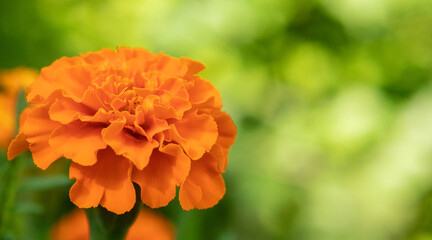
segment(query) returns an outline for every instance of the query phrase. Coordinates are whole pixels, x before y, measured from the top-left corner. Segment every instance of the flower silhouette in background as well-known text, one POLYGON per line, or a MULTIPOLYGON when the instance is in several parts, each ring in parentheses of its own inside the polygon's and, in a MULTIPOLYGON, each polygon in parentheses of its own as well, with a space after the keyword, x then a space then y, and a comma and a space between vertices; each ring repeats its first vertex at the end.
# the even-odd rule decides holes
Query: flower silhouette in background
POLYGON ((184 58, 177 59, 163 54, 154 54, 143 49, 126 47, 115 50, 105 49, 70 58, 63 57, 41 71, 40 75, 29 88, 26 96, 30 106, 21 114, 19 133, 9 147, 8 158, 11 159, 29 148, 35 163, 39 168, 44 169, 59 158, 64 157, 72 160, 69 173, 71 179, 77 179, 70 191, 70 200, 81 208, 88 208, 100 205, 115 213, 120 214, 130 210, 134 205, 136 196, 133 181, 141 187, 141 199, 146 205, 155 208, 167 205, 176 195, 176 186, 180 186, 179 195, 180 203, 184 210, 209 208, 218 203, 225 193, 225 185, 221 174, 225 172, 229 147, 234 143, 236 129, 229 115, 221 111, 222 105, 220 95, 211 83, 195 74, 205 69, 201 63, 184 58))
POLYGON ((16 125, 15 118, 16 120, 16 114, 17 100, 19 92, 23 89, 29 86, 36 78, 38 73, 34 70, 26 68, 15 68, 17 69, 5 70, 0 72, 0 140, 0 148, 6 152, 9 144, 13 138, 15 133, 16 125))
MULTIPOLYGON (((174 240, 174 226, 166 219, 164 217, 149 210, 142 209, 134 223, 128 230, 125 240, 174 240)), ((56 224, 52 230, 51 235, 51 240, 86 240, 90 239, 90 232, 89 223, 85 211, 80 209, 74 211, 63 218, 56 224)))

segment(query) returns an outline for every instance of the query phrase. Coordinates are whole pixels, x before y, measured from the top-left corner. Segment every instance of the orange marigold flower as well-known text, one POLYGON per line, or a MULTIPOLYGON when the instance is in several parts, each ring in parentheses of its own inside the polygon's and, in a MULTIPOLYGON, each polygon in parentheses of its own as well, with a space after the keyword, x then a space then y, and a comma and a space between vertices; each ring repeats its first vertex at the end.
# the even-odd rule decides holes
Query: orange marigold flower
MULTIPOLYGON (((162 216, 151 211, 142 209, 140 212, 135 221, 128 231, 125 240, 174 240, 174 227, 169 221, 162 216)), ((90 230, 88 220, 84 211, 82 210, 75 210, 60 220, 53 228, 51 235, 51 240, 86 240, 90 239, 90 230)))
POLYGON ((201 63, 185 58, 178 59, 162 54, 153 54, 143 49, 129 48, 118 48, 117 51, 106 49, 70 58, 63 57, 41 71, 40 75, 28 89, 27 100, 30 105, 21 116, 19 133, 9 147, 8 158, 10 159, 29 148, 37 166, 44 169, 60 157, 72 159, 69 176, 76 181, 70 190, 71 201, 81 208, 95 207, 100 205, 115 213, 120 214, 130 210, 135 202, 134 182, 141 186, 141 200, 150 207, 155 208, 167 205, 176 195, 176 186, 180 187, 179 198, 181 206, 187 210, 195 208, 202 209, 214 206, 223 196, 225 192, 224 180, 221 175, 225 171, 229 147, 233 144, 236 133, 236 129, 229 115, 221 110, 222 105, 220 95, 211 83, 195 74, 205 69, 201 63))
POLYGON ((29 86, 34 79, 36 78, 38 73, 34 70, 25 68, 14 68, 16 69, 6 70, 1 72, 0 75, 0 141, 0 148, 5 151, 7 150, 9 144, 13 138, 15 133, 16 125, 15 118, 16 120, 16 112, 17 98, 20 90, 29 86))

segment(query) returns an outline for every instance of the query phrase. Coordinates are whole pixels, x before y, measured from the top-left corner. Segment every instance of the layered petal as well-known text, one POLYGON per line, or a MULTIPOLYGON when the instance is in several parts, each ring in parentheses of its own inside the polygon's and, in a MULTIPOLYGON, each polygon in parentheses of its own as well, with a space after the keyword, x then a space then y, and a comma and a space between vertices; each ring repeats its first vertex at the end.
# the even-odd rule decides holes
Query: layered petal
POLYGON ((29 144, 29 148, 32 154, 34 163, 41 169, 46 169, 49 165, 62 156, 62 155, 55 152, 53 148, 49 144, 49 137, 54 129, 60 126, 60 123, 50 120, 48 112, 49 108, 49 104, 36 107, 26 109, 24 114, 25 120, 22 125, 22 133, 26 138, 26 139, 29 144))
MULTIPOLYGON (((80 61, 78 57, 66 58, 68 57, 63 57, 53 62, 50 66, 42 68, 41 72, 38 78, 32 83, 28 89, 26 97, 29 103, 42 103, 49 97, 57 90, 62 89, 61 82, 63 81, 61 71, 65 68, 70 68, 75 65, 80 61)), ((64 77, 70 81, 70 77, 64 77)))
POLYGON ((201 63, 188 58, 183 57, 179 59, 182 63, 183 64, 187 66, 187 71, 185 75, 193 75, 200 72, 205 69, 205 66, 201 63))
POLYGON ((185 182, 180 186, 179 198, 182 208, 186 210, 190 210, 194 208, 201 209, 209 208, 217 204, 225 193, 225 183, 220 173, 218 172, 216 160, 211 155, 207 153, 200 159, 196 161, 192 161, 190 172, 185 182))
POLYGON ((98 159, 97 163, 91 166, 82 166, 74 162, 71 163, 69 175, 71 179, 77 179, 70 191, 70 195, 71 201, 79 207, 83 208, 96 207, 100 204, 108 210, 118 214, 122 214, 127 211, 131 210, 135 203, 135 191, 131 179, 132 166, 129 160, 121 156, 116 155, 111 148, 98 151, 98 159))
POLYGON ((235 138, 237 131, 235 126, 232 120, 229 115, 222 111, 213 111, 213 115, 218 127, 218 136, 215 144, 209 153, 217 160, 217 165, 219 173, 224 173, 226 168, 228 164, 228 157, 229 149, 234 143, 235 138))
POLYGON ((137 108, 136 113, 135 111, 136 117, 136 118, 134 122, 134 129, 139 133, 145 136, 146 136, 149 141, 157 134, 169 129, 170 128, 166 120, 163 120, 158 118, 149 110, 145 109, 144 104, 143 107, 139 106, 137 108))
POLYGON ((90 69, 83 68, 79 66, 65 66, 58 69, 57 72, 58 75, 53 84, 57 89, 62 89, 66 97, 70 97, 77 101, 83 98, 85 92, 90 84, 91 79, 93 79, 90 69))
POLYGON ((237 133, 236 127, 235 127, 234 123, 231 118, 226 112, 220 111, 214 111, 213 114, 215 122, 216 120, 218 131, 218 137, 216 142, 225 148, 227 148, 232 147, 230 146, 234 144, 235 137, 237 133))
POLYGON ((189 112, 184 118, 178 121, 171 125, 171 132, 170 132, 172 139, 180 144, 191 159, 195 160, 199 158, 206 152, 210 151, 210 150, 216 141, 218 133, 216 123, 210 115, 204 114, 199 115, 195 112, 189 112))
POLYGON ((8 160, 11 160, 28 149, 29 149, 29 145, 24 134, 20 133, 11 141, 11 142, 8 149, 8 160))
POLYGON ((155 141, 150 142, 144 136, 133 133, 124 128, 126 123, 126 119, 120 119, 122 120, 113 121, 110 126, 102 130, 102 135, 105 143, 109 145, 117 153, 115 154, 121 155, 131 160, 138 169, 142 170, 148 164, 150 156, 152 153, 153 149, 157 147, 158 143, 155 141))
POLYGON ((185 179, 189 172, 190 168, 190 159, 183 152, 180 146, 176 144, 169 144, 164 147, 153 151, 148 165, 143 170, 134 169, 132 176, 133 181, 140 185, 141 189, 141 198, 144 203, 153 208, 165 206, 176 196, 176 186, 180 185, 185 179))
POLYGON ((222 108, 222 102, 219 91, 208 81, 203 79, 199 77, 194 77, 192 82, 188 86, 188 91, 190 98, 191 103, 198 108, 222 108))
POLYGON ((84 123, 80 121, 76 121, 67 125, 63 125, 55 129, 50 136, 49 143, 56 152, 83 166, 89 166, 95 164, 97 161, 97 154, 100 149, 104 149, 107 146, 103 140, 101 132, 104 126, 88 123, 84 123), (70 147, 72 146, 81 146, 79 147, 70 147))
POLYGON ((170 57, 161 53, 160 53, 156 56, 156 60, 155 63, 152 67, 154 70, 154 68, 158 70, 163 75, 172 77, 177 76, 183 76, 186 74, 187 70, 187 66, 184 64, 178 59, 170 57))
POLYGON ((228 157, 229 149, 226 148, 217 143, 212 147, 212 148, 210 152, 209 153, 217 162, 217 168, 220 173, 224 173, 226 168, 228 164, 228 157))
POLYGON ((116 53, 114 50, 110 49, 103 49, 97 52, 90 52, 86 54, 81 54, 81 56, 87 63, 91 65, 96 66, 102 69, 110 65, 112 60, 113 61, 116 57, 116 53))
POLYGON ((31 84, 26 93, 26 96, 27 102, 32 103, 39 103, 50 96, 56 89, 51 82, 46 79, 50 79, 50 76, 53 74, 49 67, 44 67, 46 68, 42 68, 40 75, 35 81, 31 84))
MULTIPOLYGON (((22 129, 24 128, 20 127, 20 131, 17 136, 13 139, 9 145, 7 154, 8 160, 12 160, 13 159, 20 154, 29 149, 29 144, 27 140, 27 137, 22 133, 22 129)), ((21 114, 19 120, 19 126, 23 126, 29 112, 29 108, 26 108, 21 114)))
POLYGON ((55 101, 51 106, 49 110, 49 114, 51 119, 55 121, 57 121, 63 124, 67 124, 83 116, 92 116, 93 113, 92 110, 87 107, 68 98, 63 98, 61 99, 56 99, 55 101))

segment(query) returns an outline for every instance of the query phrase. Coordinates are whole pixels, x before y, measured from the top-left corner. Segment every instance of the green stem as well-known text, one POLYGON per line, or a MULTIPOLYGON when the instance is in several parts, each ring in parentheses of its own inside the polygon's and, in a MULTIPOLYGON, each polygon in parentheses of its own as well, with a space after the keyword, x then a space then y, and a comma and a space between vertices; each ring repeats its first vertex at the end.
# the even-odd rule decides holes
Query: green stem
POLYGON ((21 174, 24 164, 25 158, 27 158, 29 154, 20 154, 17 158, 10 162, 8 164, 2 184, 3 191, 1 195, 0 204, 0 239, 3 239, 3 237, 13 234, 15 227, 15 219, 16 214, 15 209, 18 189, 20 184, 20 180, 21 174))
MULTIPOLYGON (((135 204, 131 211, 120 215, 110 212, 104 208, 100 207, 86 209, 87 216, 89 221, 90 229, 91 240, 120 240, 124 239, 130 226, 132 225, 138 215, 141 204, 140 203, 139 190, 135 192, 137 192, 137 199, 135 204)), ((136 191, 138 189, 135 187, 136 191)))

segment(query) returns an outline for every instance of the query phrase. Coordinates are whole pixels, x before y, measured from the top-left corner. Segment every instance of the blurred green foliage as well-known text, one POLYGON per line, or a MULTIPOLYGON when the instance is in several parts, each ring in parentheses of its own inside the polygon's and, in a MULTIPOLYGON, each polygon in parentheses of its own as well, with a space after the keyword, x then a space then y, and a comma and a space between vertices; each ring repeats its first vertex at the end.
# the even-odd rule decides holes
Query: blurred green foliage
MULTIPOLYGON (((220 90, 226 111, 231 114, 238 128, 238 138, 230 153, 230 162, 225 178, 227 189, 226 197, 215 207, 207 210, 182 211, 177 200, 158 210, 175 222, 179 239, 237 239, 376 240, 387 239, 432 240, 432 2, 428 0, 318 0, 312 1, 288 0, 164 0, 1 0, 0 5, 0 69, 22 66, 40 68, 63 56, 71 56, 108 47, 124 46, 143 47, 155 52, 161 51, 177 57, 185 56, 202 62, 208 67, 202 74, 220 90)), ((16 206, 16 226, 11 239, 45 239, 53 223, 73 207, 68 198, 67 165, 56 164, 44 173, 28 162, 21 173, 16 206)), ((3 183, 11 164, 0 158, 0 195, 10 186, 3 183)))

